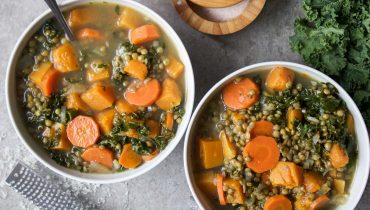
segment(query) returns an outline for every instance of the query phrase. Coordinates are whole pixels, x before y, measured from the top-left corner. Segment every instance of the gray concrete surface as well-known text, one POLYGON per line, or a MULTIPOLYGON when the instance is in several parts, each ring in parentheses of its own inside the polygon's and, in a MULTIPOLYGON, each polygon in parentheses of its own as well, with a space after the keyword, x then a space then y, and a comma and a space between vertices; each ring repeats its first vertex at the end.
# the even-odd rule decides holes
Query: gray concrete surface
MULTIPOLYGON (((4 186, 3 180, 17 159, 23 160, 44 177, 75 194, 96 204, 100 209, 198 209, 187 186, 184 174, 182 156, 183 142, 180 143, 172 154, 156 168, 142 176, 124 183, 101 185, 82 184, 71 180, 67 180, 55 174, 36 161, 20 142, 10 124, 5 105, 4 90, 5 81, 3 77, 10 54, 18 38, 27 25, 42 12, 46 9, 45 3, 41 0, 1 0, 0 6, 0 61, 0 102, 0 209, 34 209, 35 207, 26 200, 6 186, 4 186)), ((218 37, 204 35, 187 26, 177 15, 171 4, 171 0, 140 0, 138 1, 151 8, 158 13, 171 24, 183 41, 190 55, 193 65, 196 84, 196 104, 209 88, 226 75, 243 66, 259 62, 278 60, 298 62, 302 62, 298 56, 291 52, 288 42, 288 38, 292 33, 292 24, 295 17, 300 14, 300 0, 268 0, 265 7, 259 17, 248 27, 242 31, 233 35, 218 37)), ((367 188, 357 208, 362 210, 370 209, 370 187, 368 182, 367 188)))

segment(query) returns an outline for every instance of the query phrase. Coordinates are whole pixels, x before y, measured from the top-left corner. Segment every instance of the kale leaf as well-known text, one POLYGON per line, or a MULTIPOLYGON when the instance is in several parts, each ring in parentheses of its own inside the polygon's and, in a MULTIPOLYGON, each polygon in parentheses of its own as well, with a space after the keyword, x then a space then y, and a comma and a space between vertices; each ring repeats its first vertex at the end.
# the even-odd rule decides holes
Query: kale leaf
POLYGON ((290 42, 292 50, 299 53, 307 63, 327 74, 340 83, 353 98, 361 110, 367 124, 370 128, 370 26, 370 1, 360 0, 303 0, 304 17, 297 19, 294 24, 295 34, 290 38, 290 42))

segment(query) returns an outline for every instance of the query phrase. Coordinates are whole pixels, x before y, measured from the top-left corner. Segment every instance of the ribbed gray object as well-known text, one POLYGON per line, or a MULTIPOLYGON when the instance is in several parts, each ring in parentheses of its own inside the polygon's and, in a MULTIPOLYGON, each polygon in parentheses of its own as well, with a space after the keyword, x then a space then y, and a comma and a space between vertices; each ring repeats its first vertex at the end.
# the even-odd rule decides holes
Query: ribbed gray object
POLYGON ((38 175, 31 169, 21 162, 18 162, 10 174, 7 178, 5 182, 19 193, 29 200, 35 205, 41 209, 54 210, 79 210, 90 209, 89 206, 85 206, 75 197, 67 195, 64 191, 42 178, 38 175))

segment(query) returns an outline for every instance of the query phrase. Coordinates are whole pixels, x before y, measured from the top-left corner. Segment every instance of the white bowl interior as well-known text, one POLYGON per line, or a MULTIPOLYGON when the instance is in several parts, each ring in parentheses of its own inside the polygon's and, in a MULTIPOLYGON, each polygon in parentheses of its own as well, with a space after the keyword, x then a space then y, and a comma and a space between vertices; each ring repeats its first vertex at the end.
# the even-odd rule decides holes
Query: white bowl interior
MULTIPOLYGON (((145 163, 138 168, 119 173, 108 174, 82 173, 76 170, 69 169, 59 165, 49 157, 47 153, 38 142, 35 141, 28 131, 26 126, 25 119, 18 104, 16 90, 16 72, 17 62, 24 48, 35 32, 39 30, 46 20, 52 17, 50 11, 45 12, 32 22, 19 39, 11 56, 7 71, 6 84, 6 92, 7 106, 11 121, 19 137, 37 159, 55 172, 62 175, 79 181, 95 183, 110 183, 128 180, 145 173, 157 165, 167 157, 174 149, 181 139, 186 130, 186 128, 190 119, 194 101, 194 79, 192 66, 185 47, 176 33, 167 22, 154 12, 148 8, 134 1, 126 0, 97 0, 96 2, 107 2, 130 7, 144 14, 156 22, 167 35, 173 43, 180 59, 184 63, 185 69, 185 89, 184 87, 185 94, 184 105, 186 112, 181 123, 178 128, 176 135, 162 152, 153 160, 145 163)), ((78 1, 71 1, 61 7, 63 11, 88 3, 90 0, 82 0, 78 1)))
POLYGON ((198 127, 197 124, 198 120, 206 106, 213 98, 215 95, 219 94, 223 86, 231 81, 236 77, 244 75, 248 75, 268 70, 276 66, 284 66, 293 70, 298 73, 306 74, 311 78, 318 81, 331 83, 338 89, 340 97, 346 102, 347 107, 354 117, 355 124, 356 136, 358 143, 358 158, 356 170, 349 190, 349 196, 346 202, 337 208, 339 210, 345 210, 354 209, 361 197, 366 185, 369 173, 369 136, 363 118, 356 105, 348 94, 333 80, 319 71, 303 65, 286 62, 266 62, 245 67, 229 75, 220 81, 209 90, 198 105, 194 112, 186 134, 184 148, 184 160, 186 176, 190 189, 198 205, 203 209, 215 209, 214 203, 218 200, 210 200, 198 187, 195 183, 195 180, 192 168, 193 162, 198 160, 193 158, 197 156, 197 154, 193 154, 194 143, 195 139, 194 137, 198 127))

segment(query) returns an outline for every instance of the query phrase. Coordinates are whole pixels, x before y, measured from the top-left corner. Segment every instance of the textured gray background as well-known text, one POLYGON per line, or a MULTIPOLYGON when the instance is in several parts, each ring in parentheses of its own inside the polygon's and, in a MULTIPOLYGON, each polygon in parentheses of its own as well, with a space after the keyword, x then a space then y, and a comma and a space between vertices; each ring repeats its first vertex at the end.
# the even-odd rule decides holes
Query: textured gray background
MULTIPOLYGON (((46 178, 63 188, 68 189, 71 193, 95 203, 102 209, 198 209, 187 186, 184 174, 182 157, 183 143, 182 141, 171 155, 156 168, 144 175, 133 180, 123 183, 104 185, 81 184, 58 176, 36 161, 20 142, 10 124, 5 105, 4 90, 4 79, 0 79, 0 194, 0 209, 34 209, 35 207, 9 188, 3 184, 3 180, 18 158, 23 160, 46 178)), ((276 60, 302 62, 298 56, 291 52, 288 42, 288 38, 292 33, 292 26, 294 18, 300 14, 300 0, 268 0, 265 7, 259 17, 248 27, 242 31, 233 35, 218 37, 204 35, 192 29, 183 22, 172 7, 170 0, 138 0, 143 4, 153 9, 169 22, 183 41, 190 55, 193 65, 196 84, 196 104, 209 88, 226 75, 243 66, 259 62, 276 60)), ((0 75, 5 75, 6 67, 10 54, 18 38, 27 25, 42 12, 47 8, 42 0, 0 0, 0 26, 1 30, 0 37, 0 75)), ((368 183, 367 189, 359 204, 358 209, 370 209, 370 188, 368 183)))

